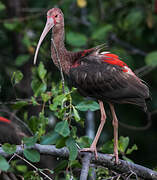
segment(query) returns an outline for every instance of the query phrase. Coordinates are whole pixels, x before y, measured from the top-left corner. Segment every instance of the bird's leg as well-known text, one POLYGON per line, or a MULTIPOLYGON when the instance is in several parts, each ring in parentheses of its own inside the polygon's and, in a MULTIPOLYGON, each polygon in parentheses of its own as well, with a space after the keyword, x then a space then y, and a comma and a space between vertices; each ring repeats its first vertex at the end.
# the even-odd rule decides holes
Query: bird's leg
POLYGON ((104 125, 106 121, 106 115, 104 107, 103 102, 99 100, 99 104, 101 113, 101 122, 98 129, 95 137, 92 144, 91 144, 90 148, 84 148, 80 151, 90 151, 95 153, 96 159, 98 157, 97 152, 96 146, 102 130, 104 125))
POLYGON ((118 120, 115 112, 114 107, 110 102, 109 104, 111 111, 113 119, 112 123, 114 130, 114 154, 116 162, 117 165, 118 163, 118 158, 119 160, 118 155, 118 120))

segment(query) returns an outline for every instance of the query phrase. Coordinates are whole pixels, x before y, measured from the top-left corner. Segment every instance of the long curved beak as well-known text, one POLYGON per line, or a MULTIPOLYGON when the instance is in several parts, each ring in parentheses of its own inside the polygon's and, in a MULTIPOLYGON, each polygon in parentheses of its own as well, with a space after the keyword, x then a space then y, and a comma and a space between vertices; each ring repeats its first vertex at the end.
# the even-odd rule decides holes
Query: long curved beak
POLYGON ((36 61, 39 49, 42 42, 47 34, 54 25, 54 19, 52 17, 48 17, 47 20, 46 24, 43 31, 41 35, 38 43, 37 46, 34 58, 34 64, 36 64, 36 61))

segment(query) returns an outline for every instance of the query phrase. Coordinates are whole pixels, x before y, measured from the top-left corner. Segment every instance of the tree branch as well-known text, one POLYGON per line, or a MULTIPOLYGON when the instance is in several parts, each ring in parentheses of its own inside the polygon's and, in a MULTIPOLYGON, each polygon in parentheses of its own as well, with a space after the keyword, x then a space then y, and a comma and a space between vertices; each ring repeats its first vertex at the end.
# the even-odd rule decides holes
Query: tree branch
POLYGON ((117 34, 111 33, 109 38, 110 40, 115 42, 120 45, 126 49, 130 51, 130 53, 136 55, 134 54, 138 54, 142 56, 146 56, 147 54, 147 53, 137 48, 136 48, 128 43, 122 40, 118 39, 119 38, 115 35, 117 34))
MULTIPOLYGON (((157 172, 143 166, 130 162, 122 160, 119 160, 119 162, 116 166, 113 156, 105 154, 99 153, 98 154, 98 159, 95 159, 95 157, 92 153, 91 156, 91 163, 92 163, 99 166, 100 165, 115 171, 119 173, 124 173, 133 172, 137 174, 137 176, 141 177, 141 178, 153 180, 157 180, 157 172)), ((58 149, 53 145, 45 145, 35 144, 35 145, 33 148, 37 150, 41 153, 44 154, 48 154, 53 156, 57 156, 65 158, 68 158, 69 154, 69 152, 67 148, 65 147, 58 149)), ((18 154, 22 154, 24 149, 23 150, 23 146, 19 145, 17 147, 16 153, 18 154)), ((12 156, 8 154, 3 151, 1 147, 0 150, 0 155, 1 155, 5 157, 9 157, 12 156)), ((82 155, 85 155, 89 152, 79 152, 78 155, 78 157, 82 157, 82 155)))
POLYGON ((92 154, 88 152, 88 153, 85 154, 82 160, 82 167, 81 171, 80 180, 86 180, 88 177, 88 173, 89 169, 92 156, 92 154))

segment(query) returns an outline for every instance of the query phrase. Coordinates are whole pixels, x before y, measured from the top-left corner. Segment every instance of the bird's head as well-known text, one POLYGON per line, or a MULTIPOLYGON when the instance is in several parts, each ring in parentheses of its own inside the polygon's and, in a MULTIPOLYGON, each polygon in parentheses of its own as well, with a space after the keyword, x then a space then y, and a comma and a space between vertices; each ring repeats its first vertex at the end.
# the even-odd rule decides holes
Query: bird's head
POLYGON ((47 21, 43 31, 40 37, 36 50, 34 58, 34 63, 35 65, 39 49, 42 42, 45 37, 50 30, 51 30, 54 26, 56 30, 60 28, 62 26, 64 26, 64 17, 62 12, 61 9, 57 8, 54 8, 50 9, 47 13, 47 21))
POLYGON ((54 22, 54 24, 55 26, 59 26, 61 23, 62 25, 62 23, 64 20, 63 14, 61 10, 62 9, 57 8, 54 8, 50 9, 47 13, 47 21, 50 17, 50 20, 52 18, 54 22))

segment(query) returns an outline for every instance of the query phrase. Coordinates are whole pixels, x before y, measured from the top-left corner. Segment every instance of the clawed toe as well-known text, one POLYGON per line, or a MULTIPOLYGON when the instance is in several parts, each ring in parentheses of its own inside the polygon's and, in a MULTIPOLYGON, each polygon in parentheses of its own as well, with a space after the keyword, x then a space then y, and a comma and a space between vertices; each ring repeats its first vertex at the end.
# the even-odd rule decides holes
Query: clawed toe
POLYGON ((94 153, 96 159, 98 159, 97 149, 94 147, 95 148, 91 147, 89 148, 84 148, 79 151, 84 152, 90 152, 94 153))

